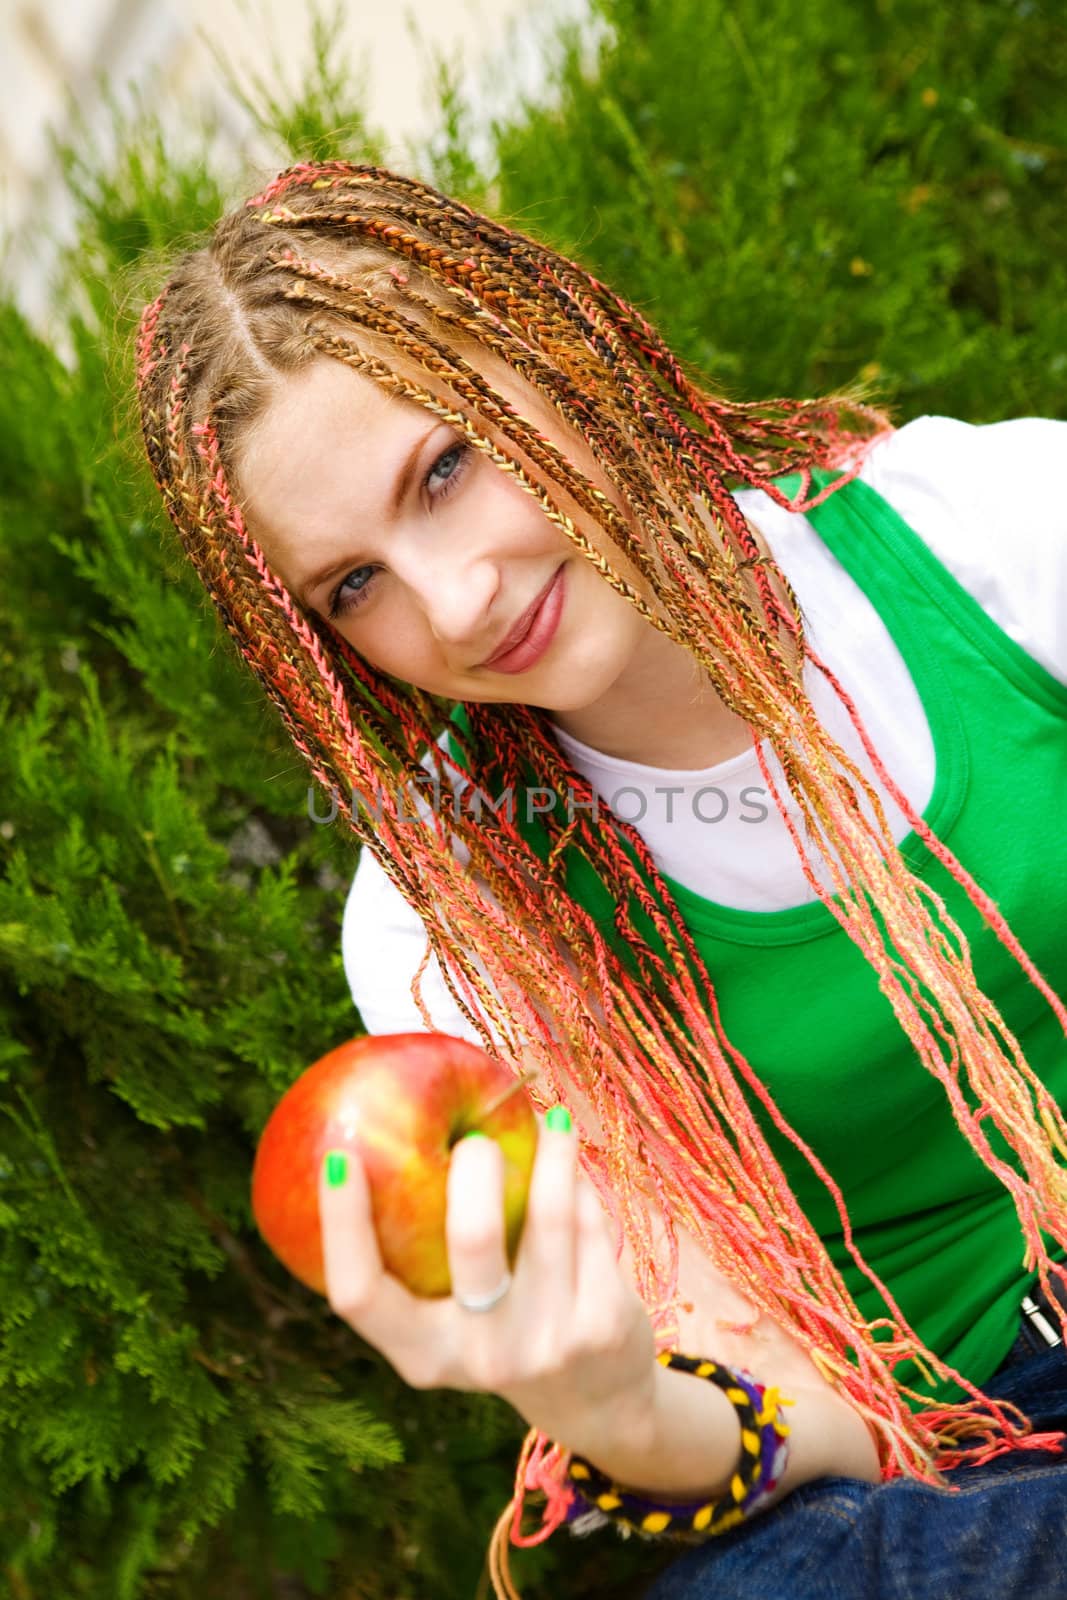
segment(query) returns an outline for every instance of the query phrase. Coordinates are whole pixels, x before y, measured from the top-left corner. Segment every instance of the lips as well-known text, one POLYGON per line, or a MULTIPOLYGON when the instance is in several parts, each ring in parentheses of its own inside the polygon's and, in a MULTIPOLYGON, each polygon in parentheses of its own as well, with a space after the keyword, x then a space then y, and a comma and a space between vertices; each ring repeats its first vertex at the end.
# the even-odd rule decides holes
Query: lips
POLYGON ((531 604, 526 608, 492 655, 481 662, 481 667, 490 666, 520 643, 527 632, 555 581, 561 569, 557 568, 542 590, 531 604))

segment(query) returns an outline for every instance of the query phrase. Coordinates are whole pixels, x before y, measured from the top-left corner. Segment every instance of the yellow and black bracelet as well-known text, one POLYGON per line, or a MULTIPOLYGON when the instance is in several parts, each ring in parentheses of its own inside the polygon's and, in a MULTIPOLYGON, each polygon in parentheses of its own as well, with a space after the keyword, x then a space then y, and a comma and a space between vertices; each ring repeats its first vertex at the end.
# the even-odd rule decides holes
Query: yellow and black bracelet
POLYGON ((694 1543, 728 1531, 755 1511, 777 1487, 787 1460, 789 1430, 780 1410, 786 1404, 777 1389, 763 1386, 745 1369, 726 1367, 709 1359, 663 1351, 657 1358, 661 1365, 702 1377, 721 1389, 734 1406, 741 1426, 741 1456, 726 1492, 712 1500, 666 1503, 631 1494, 581 1456, 571 1456, 566 1479, 574 1494, 566 1519, 577 1534, 610 1520, 622 1532, 694 1543))

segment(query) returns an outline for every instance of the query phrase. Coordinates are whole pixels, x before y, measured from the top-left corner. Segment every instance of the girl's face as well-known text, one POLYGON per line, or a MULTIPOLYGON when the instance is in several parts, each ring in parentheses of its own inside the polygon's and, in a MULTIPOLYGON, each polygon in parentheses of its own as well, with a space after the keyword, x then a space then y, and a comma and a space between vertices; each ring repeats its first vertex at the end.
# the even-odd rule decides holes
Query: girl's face
MULTIPOLYGON (((661 635, 610 587, 514 478, 464 442, 453 427, 407 401, 387 396, 372 380, 333 359, 323 357, 289 380, 251 432, 238 464, 245 516, 273 568, 297 597, 331 624, 361 656, 383 672, 438 696, 472 701, 525 703, 561 712, 595 705, 630 673, 647 676, 661 635), (538 659, 504 672, 487 660, 559 572, 560 579, 534 630, 539 643, 555 613, 559 622, 538 659)), ((516 376, 493 365, 492 384, 619 503, 586 449, 516 376)), ((608 550, 613 564, 642 594, 648 590, 618 553, 608 550)), ((598 528, 568 501, 563 504, 588 538, 598 540, 598 528)))

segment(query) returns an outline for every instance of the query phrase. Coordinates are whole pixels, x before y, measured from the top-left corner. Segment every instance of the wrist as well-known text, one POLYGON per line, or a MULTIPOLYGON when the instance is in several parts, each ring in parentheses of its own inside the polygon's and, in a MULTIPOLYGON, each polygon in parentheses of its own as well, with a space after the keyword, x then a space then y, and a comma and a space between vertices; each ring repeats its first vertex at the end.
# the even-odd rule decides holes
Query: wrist
POLYGON ((728 1487, 740 1457, 740 1428, 736 1411, 722 1390, 706 1383, 696 1383, 690 1374, 653 1362, 647 1383, 609 1410, 587 1420, 586 1425, 569 1428, 562 1442, 576 1455, 584 1457, 606 1475, 641 1497, 683 1501, 713 1497, 728 1487))
POLYGON ((656 1402, 653 1413, 651 1446, 629 1477, 618 1476, 639 1495, 677 1501, 714 1498, 728 1489, 741 1455, 741 1430, 735 1409, 721 1388, 695 1380, 690 1373, 656 1364, 656 1402))
POLYGON ((801 1482, 834 1472, 875 1482, 879 1479, 878 1456, 870 1430, 860 1415, 827 1384, 796 1389, 789 1399, 742 1367, 727 1366, 705 1357, 666 1351, 658 1357, 650 1386, 640 1387, 637 1409, 615 1405, 592 1421, 592 1438, 569 1428, 561 1444, 571 1452, 567 1475, 575 1491, 567 1518, 582 1521, 589 1515, 617 1521, 621 1530, 685 1540, 722 1533, 745 1518, 768 1508, 801 1482), (709 1380, 694 1391, 692 1378, 709 1380), (782 1408, 792 1408, 788 1422, 782 1408))
POLYGON ((659 1433, 659 1376, 662 1370, 651 1360, 648 1370, 639 1383, 631 1384, 623 1393, 586 1411, 570 1413, 566 1424, 553 1435, 568 1452, 585 1457, 600 1466, 602 1461, 608 1463, 600 1470, 609 1470, 616 1463, 638 1463, 646 1453, 655 1449, 659 1433))
MULTIPOLYGON (((601 1470, 590 1459, 572 1453, 567 1474, 579 1497, 568 1510, 568 1519, 587 1524, 590 1517, 616 1521, 622 1531, 691 1542, 722 1533, 777 1500, 789 1460, 788 1427, 781 1407, 793 1404, 773 1387, 766 1387, 745 1369, 725 1366, 705 1357, 666 1351, 656 1358, 662 1366, 692 1378, 704 1379, 724 1396, 736 1418, 739 1450, 734 1465, 713 1489, 701 1475, 699 1491, 681 1485, 697 1479, 685 1476, 685 1460, 679 1440, 691 1438, 691 1432, 677 1433, 674 1411, 684 1393, 676 1386, 659 1385, 657 1414, 674 1454, 667 1488, 658 1474, 655 1488, 646 1462, 625 1483, 601 1470)), ((702 1474, 707 1466, 709 1440, 704 1436, 697 1472, 702 1474)), ((684 1421, 691 1430, 693 1409, 687 1405, 684 1421)), ((724 1439, 717 1429, 711 1437, 721 1450, 724 1439)), ((661 1458, 658 1454, 653 1463, 653 1474, 661 1458)))

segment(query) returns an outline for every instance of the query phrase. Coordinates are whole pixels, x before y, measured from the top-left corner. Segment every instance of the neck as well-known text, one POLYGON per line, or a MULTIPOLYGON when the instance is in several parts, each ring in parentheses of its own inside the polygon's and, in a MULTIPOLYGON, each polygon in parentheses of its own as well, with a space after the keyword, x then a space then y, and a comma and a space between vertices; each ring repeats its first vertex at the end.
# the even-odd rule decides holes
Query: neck
MULTIPOLYGON (((753 733, 744 719, 726 707, 707 674, 685 647, 649 625, 644 649, 621 680, 593 705, 551 714, 554 725, 600 753, 633 763, 677 771, 700 771, 741 754, 753 746, 753 733)), ((749 522, 761 554, 771 553, 761 533, 749 522)), ((795 679, 800 682, 800 662, 796 662, 795 679)))
POLYGON ((752 735, 744 720, 727 709, 704 672, 684 648, 651 628, 652 639, 642 661, 593 706, 551 715, 554 725, 602 754, 642 765, 672 770, 702 770, 743 752, 752 745, 752 735))

